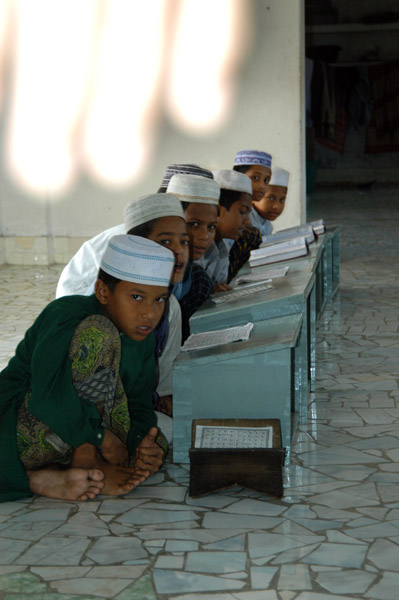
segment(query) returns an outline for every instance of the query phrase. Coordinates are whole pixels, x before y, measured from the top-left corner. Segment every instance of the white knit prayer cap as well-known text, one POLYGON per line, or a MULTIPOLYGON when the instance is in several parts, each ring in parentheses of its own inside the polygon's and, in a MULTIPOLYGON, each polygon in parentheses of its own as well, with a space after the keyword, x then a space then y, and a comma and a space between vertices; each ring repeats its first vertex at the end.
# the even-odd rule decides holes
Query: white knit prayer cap
POLYGON ((250 178, 246 175, 240 172, 232 170, 217 170, 213 172, 215 181, 219 184, 221 189, 231 190, 246 193, 252 195, 252 183, 250 178))
POLYGON ((175 263, 174 255, 172 251, 149 239, 137 236, 129 235, 119 235, 111 238, 101 259, 100 268, 104 271, 120 280, 142 284, 168 287, 175 263))
POLYGON ((177 196, 181 201, 208 204, 218 205, 220 194, 220 185, 213 179, 207 178, 198 175, 184 174, 175 174, 171 179, 167 188, 167 192, 177 196))
POLYGON ((159 193, 142 196, 128 204, 124 210, 124 221, 127 232, 136 227, 142 224, 155 219, 171 216, 177 216, 184 219, 184 215, 180 200, 171 194, 159 193))
POLYGON ((272 173, 271 178, 269 182, 269 185, 273 185, 287 187, 288 185, 289 176, 289 172, 280 167, 273 167, 272 169, 272 173))

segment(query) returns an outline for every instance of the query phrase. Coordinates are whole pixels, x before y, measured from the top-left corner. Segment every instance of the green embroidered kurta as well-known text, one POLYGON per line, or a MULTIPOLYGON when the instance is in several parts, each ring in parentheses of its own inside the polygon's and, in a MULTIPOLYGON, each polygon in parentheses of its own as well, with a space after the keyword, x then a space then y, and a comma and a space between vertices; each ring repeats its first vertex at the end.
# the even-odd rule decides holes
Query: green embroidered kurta
MULTIPOLYGON (((32 390, 28 406, 31 413, 46 424, 67 444, 77 447, 86 442, 98 446, 103 442, 104 430, 100 424, 101 418, 94 404, 79 397, 73 385, 69 348, 75 329, 84 318, 96 314, 103 314, 101 307, 94 295, 89 297, 79 296, 69 296, 55 300, 46 307, 26 333, 24 338, 17 347, 15 355, 0 375, 0 501, 7 501, 31 495, 26 474, 18 455, 16 436, 16 426, 18 410, 27 392, 32 390)), ((120 374, 128 401, 131 420, 129 435, 129 449, 132 454, 136 447, 152 426, 156 426, 156 418, 152 405, 152 393, 155 376, 155 339, 153 334, 141 342, 135 342, 122 334, 120 374)))

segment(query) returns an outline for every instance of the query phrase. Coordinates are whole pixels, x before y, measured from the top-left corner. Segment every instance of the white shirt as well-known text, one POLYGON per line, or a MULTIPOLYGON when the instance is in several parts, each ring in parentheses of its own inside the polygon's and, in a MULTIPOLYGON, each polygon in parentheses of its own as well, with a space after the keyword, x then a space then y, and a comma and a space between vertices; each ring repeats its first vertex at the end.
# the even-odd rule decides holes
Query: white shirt
POLYGON ((202 266, 215 285, 227 282, 229 265, 229 256, 230 248, 227 242, 231 240, 221 239, 217 245, 214 241, 204 254, 196 263, 202 266))
MULTIPOLYGON (((94 286, 98 273, 102 255, 110 238, 116 235, 126 234, 124 223, 108 229, 85 242, 64 268, 57 285, 56 298, 64 296, 78 294, 87 296, 94 293, 94 286)), ((167 341, 159 362, 159 380, 157 391, 160 396, 171 395, 173 390, 172 383, 172 365, 181 348, 181 313, 180 306, 175 296, 171 295, 169 299, 169 332, 167 341)))
POLYGON ((59 279, 56 290, 56 298, 64 296, 77 294, 84 295, 90 295, 94 293, 94 286, 99 270, 102 255, 106 248, 108 242, 113 236, 117 235, 126 234, 126 229, 124 224, 107 229, 84 243, 63 270, 59 279))
POLYGON ((264 219, 254 208, 252 208, 249 215, 251 225, 259 230, 262 236, 266 235, 270 235, 272 233, 273 227, 272 223, 268 220, 264 219))
POLYGON ((223 240, 225 244, 229 250, 230 253, 230 251, 235 242, 235 240, 234 239, 224 238, 224 240, 223 240))

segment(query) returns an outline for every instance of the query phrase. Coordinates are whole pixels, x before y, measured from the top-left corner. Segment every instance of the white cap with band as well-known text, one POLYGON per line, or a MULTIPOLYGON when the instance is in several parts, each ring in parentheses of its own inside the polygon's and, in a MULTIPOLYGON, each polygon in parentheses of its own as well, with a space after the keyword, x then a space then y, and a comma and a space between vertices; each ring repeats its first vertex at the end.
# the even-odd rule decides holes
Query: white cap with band
POLYGON ((220 194, 220 186, 214 179, 206 178, 202 176, 189 174, 174 174, 167 187, 167 192, 176 196, 182 201, 207 204, 211 204, 218 205, 220 194))
POLYGON ((159 193, 142 196, 129 203, 124 210, 124 220, 126 231, 130 230, 149 221, 163 217, 176 216, 184 218, 184 215, 180 199, 171 194, 159 193))
POLYGON ((168 287, 175 263, 174 255, 172 251, 149 239, 137 236, 129 235, 119 235, 111 238, 101 259, 100 267, 103 271, 120 280, 147 285, 161 286, 168 287))

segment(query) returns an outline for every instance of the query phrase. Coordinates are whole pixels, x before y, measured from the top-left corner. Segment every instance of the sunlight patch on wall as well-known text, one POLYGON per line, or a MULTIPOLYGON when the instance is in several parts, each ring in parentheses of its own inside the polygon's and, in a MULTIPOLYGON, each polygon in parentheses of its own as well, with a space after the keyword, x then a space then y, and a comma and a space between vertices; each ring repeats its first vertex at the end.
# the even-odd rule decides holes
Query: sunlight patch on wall
POLYGON ((191 136, 211 135, 225 126, 232 111, 237 73, 249 47, 251 16, 251 3, 238 0, 203 0, 199 3, 192 0, 148 0, 144 3, 121 0, 3 0, 0 7, 0 102, 9 93, 10 109, 6 125, 5 153, 7 172, 18 185, 34 195, 56 196, 65 193, 82 173, 86 173, 99 183, 111 186, 126 186, 138 179, 149 166, 157 146, 157 137, 161 120, 166 113, 179 129, 191 136), (10 84, 9 89, 3 89, 7 80, 10 84))

